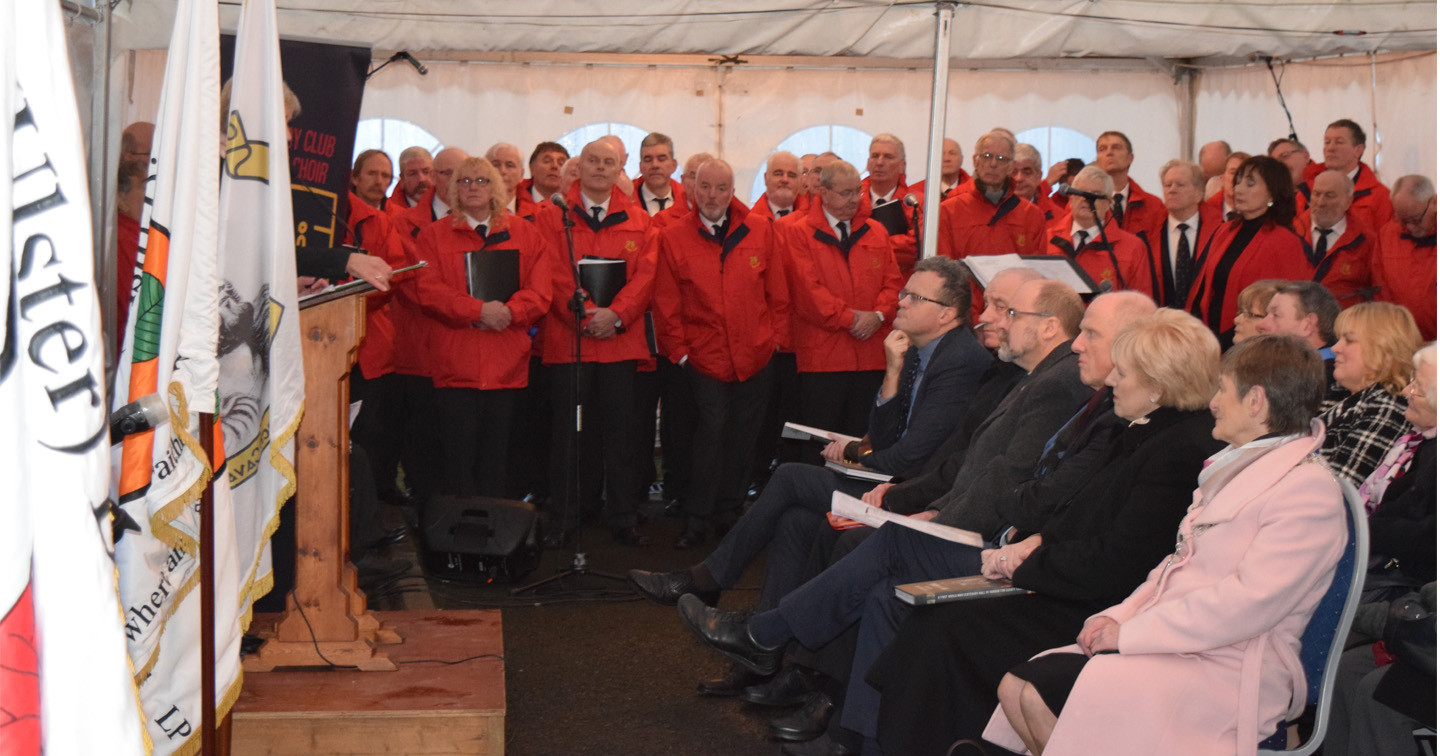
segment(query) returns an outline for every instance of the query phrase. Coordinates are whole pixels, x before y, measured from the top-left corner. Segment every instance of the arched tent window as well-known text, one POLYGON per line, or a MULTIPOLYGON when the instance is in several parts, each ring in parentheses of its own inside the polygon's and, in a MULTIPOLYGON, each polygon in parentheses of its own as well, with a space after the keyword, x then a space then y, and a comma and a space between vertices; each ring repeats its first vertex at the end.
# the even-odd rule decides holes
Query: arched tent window
MULTIPOLYGON (((396 181, 399 177, 398 157, 406 149, 413 146, 419 146, 429 150, 432 156, 445 147, 436 137, 418 125, 401 119, 379 118, 361 120, 357 125, 354 154, 351 161, 352 165, 355 157, 367 150, 376 149, 384 151, 391 159, 396 181)), ((393 190, 395 182, 393 180, 386 193, 393 190)))
MULTIPOLYGON (((566 133, 556 141, 567 149, 572 157, 578 156, 586 144, 606 135, 618 136, 624 144, 628 155, 624 169, 627 176, 636 177, 639 171, 640 149, 641 142, 649 132, 637 126, 625 123, 604 122, 585 125, 566 133)), ((680 176, 678 167, 675 177, 680 176)))
MULTIPOLYGON (((772 152, 788 151, 798 156, 812 153, 817 154, 828 151, 835 153, 858 169, 863 177, 872 135, 858 129, 836 124, 826 124, 806 128, 792 134, 776 146, 772 152)), ((756 179, 752 187, 751 200, 756 201, 764 192, 765 159, 756 168, 756 179)))
POLYGON ((1038 150, 1041 156, 1041 170, 1045 170, 1058 161, 1077 157, 1088 164, 1096 159, 1095 138, 1072 129, 1056 126, 1042 126, 1023 131, 1017 134, 1017 142, 1029 144, 1038 150))

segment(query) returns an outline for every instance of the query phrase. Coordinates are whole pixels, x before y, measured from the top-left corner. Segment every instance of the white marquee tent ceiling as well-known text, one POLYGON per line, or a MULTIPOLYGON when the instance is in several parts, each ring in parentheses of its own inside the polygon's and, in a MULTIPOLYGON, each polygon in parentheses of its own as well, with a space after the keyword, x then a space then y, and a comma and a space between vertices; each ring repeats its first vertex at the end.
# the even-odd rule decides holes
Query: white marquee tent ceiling
MULTIPOLYGON (((281 31, 285 36, 365 43, 376 49, 447 52, 666 53, 927 59, 933 56, 934 2, 919 0, 662 0, 647 2, 603 0, 529 0, 525 3, 482 0, 279 0, 281 31)), ((1198 59, 1206 63, 1245 62, 1256 54, 1295 59, 1386 51, 1436 49, 1436 3, 1357 0, 1331 2, 1154 0, 992 0, 958 3, 953 30, 952 58, 959 60, 1068 59, 1083 58, 1198 59)), ((122 0, 118 12, 133 22, 116 24, 116 40, 122 48, 149 49, 166 47, 175 0, 122 0)), ((222 24, 232 29, 240 0, 221 0, 222 24)))

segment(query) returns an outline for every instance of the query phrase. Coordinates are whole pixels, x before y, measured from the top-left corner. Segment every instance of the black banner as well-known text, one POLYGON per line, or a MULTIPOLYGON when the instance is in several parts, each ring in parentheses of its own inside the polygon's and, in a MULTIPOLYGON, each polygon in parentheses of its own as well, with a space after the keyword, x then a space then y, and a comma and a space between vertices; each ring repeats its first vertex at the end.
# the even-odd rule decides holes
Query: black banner
MULTIPOLYGON (((289 152, 293 198, 296 246, 334 247, 344 235, 344 218, 348 215, 351 163, 366 74, 371 58, 371 48, 281 39, 280 52, 284 80, 301 102, 300 115, 289 122, 289 152)), ((221 79, 228 82, 233 66, 234 34, 221 35, 221 79)))

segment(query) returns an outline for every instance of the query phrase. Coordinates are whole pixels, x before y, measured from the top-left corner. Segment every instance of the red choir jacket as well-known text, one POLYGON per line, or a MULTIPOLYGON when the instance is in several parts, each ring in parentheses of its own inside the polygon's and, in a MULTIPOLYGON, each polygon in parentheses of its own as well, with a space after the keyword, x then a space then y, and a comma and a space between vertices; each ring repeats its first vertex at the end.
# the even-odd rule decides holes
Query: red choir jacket
POLYGON ((1119 227, 1111 217, 1107 222, 1104 230, 1113 250, 1106 250, 1100 238, 1087 239, 1086 243, 1078 252, 1074 249, 1071 235, 1072 217, 1068 212, 1051 224, 1045 254, 1069 257, 1076 261, 1102 292, 1107 281, 1113 291, 1130 290, 1137 291, 1153 297, 1152 271, 1149 253, 1144 241, 1119 227))
POLYGON ((1219 228, 1204 249, 1197 262, 1197 274, 1189 295, 1188 310, 1203 321, 1225 341, 1233 331, 1238 295, 1248 285, 1262 279, 1309 280, 1314 276, 1314 269, 1305 254, 1304 243, 1291 227, 1284 227, 1262 222, 1247 245, 1231 251, 1232 242, 1250 227, 1240 221, 1230 221, 1219 228))
POLYGON ((117 354, 123 346, 126 330, 136 264, 138 260, 138 245, 140 230, 139 222, 122 213, 117 212, 116 303, 116 324, 117 354))
POLYGON ((411 208, 404 195, 402 182, 397 181, 395 186, 391 193, 386 199, 383 204, 383 210, 390 218, 393 224, 403 214, 411 208))
POLYGON ((1381 228, 1393 219, 1393 209, 1389 189, 1380 183, 1370 167, 1361 162, 1354 186, 1353 202, 1349 212, 1362 219, 1366 227, 1370 229, 1381 228))
MULTIPOLYGON (((952 195, 955 191, 963 189, 971 180, 971 176, 967 172, 962 169, 959 174, 957 184, 949 190, 942 191, 941 198, 942 201, 952 195)), ((927 185, 928 179, 909 185, 909 192, 914 193, 923 206, 924 200, 924 194, 927 185)))
MULTIPOLYGON (((395 333, 392 363, 394 372, 405 375, 428 377, 431 363, 429 341, 435 321, 422 311, 416 275, 411 274, 396 279, 397 284, 392 287, 396 294, 390 301, 391 318, 395 333)), ((425 192, 415 206, 408 208, 395 217, 394 227, 409 256, 418 260, 415 250, 415 239, 423 228, 448 218, 434 218, 433 199, 435 191, 433 187, 425 192)))
POLYGON ((1322 260, 1314 260, 1311 227, 1312 219, 1308 211, 1296 216, 1295 231, 1305 243, 1306 254, 1316 266, 1313 280, 1323 284, 1332 294, 1343 308, 1365 301, 1364 295, 1356 292, 1371 287, 1371 260, 1374 255, 1376 235, 1353 210, 1346 213, 1345 233, 1337 239, 1332 236, 1328 241, 1326 257, 1322 260))
POLYGON ((1378 299, 1407 307, 1415 318, 1422 336, 1427 341, 1436 340, 1436 279, 1436 235, 1419 238, 1408 235, 1399 223, 1391 221, 1382 228, 1372 261, 1371 270, 1374 283, 1380 287, 1378 299))
MULTIPOLYGON (((604 363, 650 359, 643 317, 651 305, 658 252, 658 234, 651 226, 649 217, 618 188, 612 188, 607 215, 598 225, 585 209, 578 182, 566 196, 572 208, 567 213, 575 223, 572 229, 577 259, 592 257, 625 260, 626 282, 609 307, 619 318, 624 331, 610 340, 582 336, 581 361, 604 363)), ((544 337, 543 360, 546 365, 567 364, 573 361, 574 318, 567 306, 575 285, 560 210, 551 206, 542 209, 537 224, 553 250, 556 262, 551 267, 554 293, 542 333, 544 337)), ((587 300, 587 307, 594 307, 593 302, 587 300)))
MULTIPOLYGON (((1137 234, 1146 245, 1151 256, 1152 280, 1152 292, 1158 304, 1169 307, 1184 308, 1188 298, 1188 292, 1174 292, 1174 275, 1168 230, 1169 210, 1152 221, 1152 226, 1137 234)), ((1223 225, 1218 209, 1202 201, 1196 214, 1186 223, 1193 227, 1198 224, 1193 237, 1194 241, 1191 251, 1193 261, 1198 261, 1201 253, 1219 228, 1223 225)))
POLYGON ((782 331, 788 320, 789 296, 783 265, 775 258, 771 222, 732 198, 724 240, 718 240, 696 211, 660 233, 660 256, 654 295, 657 337, 661 352, 675 364, 688 354, 687 367, 716 380, 731 382, 746 380, 763 369, 785 337, 782 331))
MULTIPOLYGON (((903 172, 899 177, 897 185, 892 195, 892 202, 900 203, 908 229, 905 233, 890 234, 886 231, 894 256, 903 276, 908 276, 913 269, 917 258, 917 248, 916 227, 924 222, 919 207, 912 209, 904 206, 903 202, 905 195, 914 191, 907 186, 903 172)), ((870 181, 868 177, 862 181, 860 209, 856 212, 868 215, 873 211, 870 190, 870 181)), ((916 196, 923 204, 923 195, 916 196)))
MULTIPOLYGON (((761 197, 751 206, 750 212, 764 218, 772 220, 777 220, 770 207, 768 199, 768 193, 762 193, 761 197)), ((797 198, 790 211, 787 215, 796 213, 804 210, 797 194, 797 198)))
POLYGON ((815 201, 804 216, 790 215, 773 226, 781 256, 787 256, 791 304, 790 339, 799 372, 828 372, 882 370, 885 365, 883 342, 893 321, 903 280, 883 227, 859 211, 852 220, 855 228, 843 248, 831 231, 821 203, 815 201), (857 340, 848 332, 854 321, 852 310, 881 312, 885 324, 867 340, 857 340))
POLYGON ((650 218, 651 227, 658 231, 662 230, 671 224, 687 216, 695 209, 687 203, 678 205, 667 205, 666 209, 650 218))
MULTIPOLYGON (((394 229, 388 214, 367 204, 352 192, 349 196, 349 229, 345 230, 343 241, 382 258, 393 268, 405 267, 412 259, 394 229), (350 228, 359 238, 351 238, 350 228)), ((393 354, 395 335, 391 314, 392 294, 374 293, 366 297, 366 326, 365 335, 357 350, 357 360, 363 377, 370 379, 393 372, 393 354)))
POLYGON ((1012 186, 1007 186, 1007 192, 998 206, 989 202, 972 180, 956 190, 941 204, 937 243, 938 254, 958 259, 974 254, 996 254, 1015 253, 1023 255, 1044 254, 1046 243, 1045 225, 1042 211, 1033 204, 1014 195, 1012 186))
POLYGON ((534 222, 541 205, 535 201, 531 191, 533 184, 533 179, 523 179, 515 189, 515 197, 511 200, 510 212, 528 221, 534 222))
MULTIPOLYGON (((666 204, 663 213, 677 207, 684 208, 688 206, 686 195, 680 182, 670 179, 671 191, 670 200, 666 204)), ((642 197, 641 187, 644 182, 644 176, 632 180, 634 192, 630 199, 638 211, 649 215, 649 208, 641 207, 642 197)))
POLYGON ((1163 223, 1168 213, 1162 199, 1146 192, 1131 178, 1129 182, 1129 197, 1125 205, 1121 227, 1132 234, 1139 234, 1159 223, 1163 223))
POLYGON ((429 373, 436 386, 489 390, 527 387, 530 347, 529 328, 549 311, 553 286, 551 266, 554 255, 545 237, 530 222, 508 213, 504 228, 490 231, 483 241, 475 230, 467 226, 456 227, 451 219, 431 224, 421 231, 415 243, 418 256, 430 266, 418 272, 417 282, 422 310, 434 320, 429 346, 429 373), (465 255, 478 250, 517 250, 519 259, 519 289, 504 302, 512 312, 512 324, 500 331, 478 327, 483 302, 470 296, 465 255))

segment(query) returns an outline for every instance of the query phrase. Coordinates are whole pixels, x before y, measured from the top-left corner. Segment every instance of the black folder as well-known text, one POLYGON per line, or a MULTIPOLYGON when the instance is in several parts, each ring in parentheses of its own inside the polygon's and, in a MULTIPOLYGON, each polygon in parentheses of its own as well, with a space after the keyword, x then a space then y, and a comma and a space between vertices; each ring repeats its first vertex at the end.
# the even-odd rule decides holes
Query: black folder
POLYGON ((893 201, 872 209, 871 217, 882 224, 889 235, 903 234, 908 233, 910 229, 905 207, 903 202, 893 201))
POLYGON ((495 249, 466 252, 466 269, 470 295, 476 300, 506 302, 519 290, 519 251, 515 249, 495 249))
POLYGON ((625 260, 590 257, 586 257, 579 262, 579 275, 582 288, 588 293, 595 307, 606 308, 611 305, 615 297, 626 283, 625 260))

